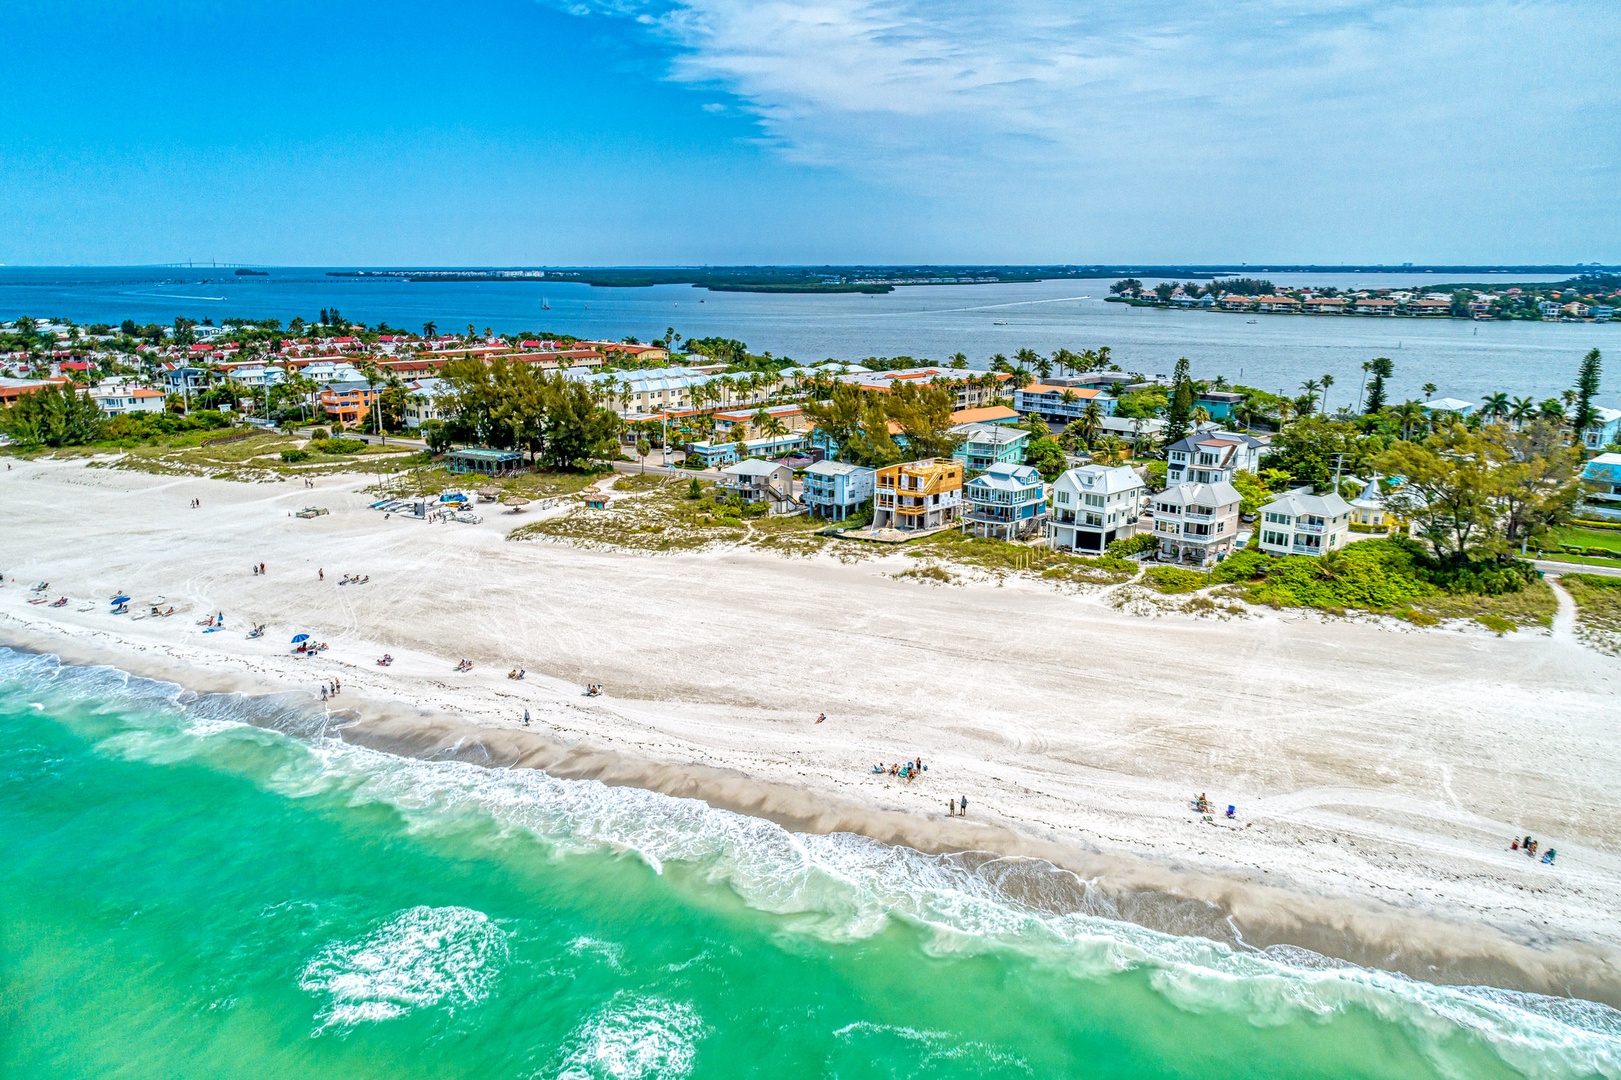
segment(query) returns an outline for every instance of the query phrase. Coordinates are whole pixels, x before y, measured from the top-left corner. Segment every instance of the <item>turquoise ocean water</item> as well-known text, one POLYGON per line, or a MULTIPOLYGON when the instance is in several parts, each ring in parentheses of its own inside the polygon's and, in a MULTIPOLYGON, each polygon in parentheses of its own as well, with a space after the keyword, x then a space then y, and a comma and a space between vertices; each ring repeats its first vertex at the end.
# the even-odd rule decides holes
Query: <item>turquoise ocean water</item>
POLYGON ((1621 1014, 1601 1006, 1490 990, 1435 987, 1291 953, 1257 954, 1011 899, 1041 894, 1042 864, 930 857, 849 836, 805 836, 688 801, 530 772, 397 759, 323 737, 323 718, 301 703, 188 694, 173 686, 0 648, 0 1075, 17 1080, 50 1077, 1202 1077, 1621 1077, 1621 1014))

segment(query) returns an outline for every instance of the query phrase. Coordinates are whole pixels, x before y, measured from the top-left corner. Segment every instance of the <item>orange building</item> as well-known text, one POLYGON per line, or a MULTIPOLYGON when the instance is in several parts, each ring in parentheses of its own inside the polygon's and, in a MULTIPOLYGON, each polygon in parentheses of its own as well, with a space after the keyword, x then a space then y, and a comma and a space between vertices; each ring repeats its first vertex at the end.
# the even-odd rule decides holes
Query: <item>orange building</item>
POLYGON ((963 463, 950 459, 922 459, 878 469, 876 473, 873 529, 893 528, 907 531, 934 529, 956 521, 961 511, 964 468, 963 463))

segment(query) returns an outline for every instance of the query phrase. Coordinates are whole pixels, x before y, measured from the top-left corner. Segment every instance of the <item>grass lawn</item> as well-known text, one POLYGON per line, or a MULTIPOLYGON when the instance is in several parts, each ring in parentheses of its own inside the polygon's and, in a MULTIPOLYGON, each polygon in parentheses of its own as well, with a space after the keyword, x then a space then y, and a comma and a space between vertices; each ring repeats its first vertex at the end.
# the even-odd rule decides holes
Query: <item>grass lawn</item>
POLYGON ((1586 548, 1598 548, 1615 552, 1621 558, 1621 530, 1592 529, 1579 526, 1567 526, 1553 530, 1558 545, 1586 548))
POLYGON ((454 474, 439 464, 412 469, 386 481, 385 487, 399 494, 439 494, 447 490, 492 489, 500 491, 502 497, 516 495, 536 500, 578 493, 611 471, 607 468, 591 471, 538 471, 507 478, 491 478, 468 474, 454 474))
POLYGON ((1621 553, 1614 559, 1553 552, 1538 552, 1535 557, 1542 560, 1581 565, 1615 567, 1621 567, 1621 553))
POLYGON ((1078 585, 1110 585, 1128 581, 1136 575, 1139 566, 1131 560, 1106 556, 1096 558, 1072 555, 1043 546, 1033 547, 992 538, 976 538, 954 529, 906 545, 905 552, 911 558, 940 560, 986 571, 998 577, 1013 574, 1078 585))
POLYGON ((286 463, 280 458, 283 450, 310 449, 303 439, 274 432, 254 432, 243 438, 208 445, 210 440, 241 433, 228 431, 220 432, 189 432, 130 447, 98 447, 76 448, 81 452, 121 454, 116 460, 107 463, 109 467, 173 475, 204 475, 219 479, 253 482, 274 481, 292 477, 348 472, 393 471, 412 458, 414 451, 409 447, 363 444, 343 454, 313 453, 302 463, 286 463))

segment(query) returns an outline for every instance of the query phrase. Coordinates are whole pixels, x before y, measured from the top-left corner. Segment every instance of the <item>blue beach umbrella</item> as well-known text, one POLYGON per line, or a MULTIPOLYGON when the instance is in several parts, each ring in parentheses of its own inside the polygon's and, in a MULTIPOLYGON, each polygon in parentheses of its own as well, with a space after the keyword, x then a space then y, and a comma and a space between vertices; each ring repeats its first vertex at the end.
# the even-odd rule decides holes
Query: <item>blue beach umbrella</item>
POLYGON ((116 604, 127 603, 130 599, 130 597, 126 595, 120 595, 113 598, 109 603, 116 604))
POLYGON ((291 644, 297 644, 309 640, 309 634, 300 634, 295 636, 291 640, 291 644))

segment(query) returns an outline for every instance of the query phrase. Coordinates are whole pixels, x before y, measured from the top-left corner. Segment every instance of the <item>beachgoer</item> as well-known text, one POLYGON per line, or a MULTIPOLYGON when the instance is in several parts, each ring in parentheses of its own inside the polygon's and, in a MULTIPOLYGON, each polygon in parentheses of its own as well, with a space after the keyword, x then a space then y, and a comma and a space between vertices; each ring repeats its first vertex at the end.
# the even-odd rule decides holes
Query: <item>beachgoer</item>
POLYGON ((524 709, 524 713, 523 722, 524 726, 529 726, 530 722, 530 713, 528 709, 524 709))
POLYGON ((1516 837, 1511 843, 1511 851, 1518 851, 1520 847, 1520 840, 1516 837))
POLYGON ((960 796, 959 798, 960 816, 966 817, 966 810, 968 803, 966 796, 960 796))
POLYGON ((826 718, 825 712, 821 712, 815 722, 818 724, 825 722, 826 718))
POLYGON ((948 800, 948 816, 955 816, 956 812, 956 800, 953 798, 948 800))
POLYGON ((324 684, 321 689, 321 699, 325 702, 328 698, 328 693, 327 689, 324 684))
POLYGON ((1556 853, 1556 849, 1550 848, 1541 860, 1544 864, 1553 865, 1555 860, 1556 853))
POLYGON ((324 581, 324 568, 318 568, 318 579, 324 581))
POLYGON ((261 575, 265 574, 265 564, 261 561, 258 568, 261 575))

